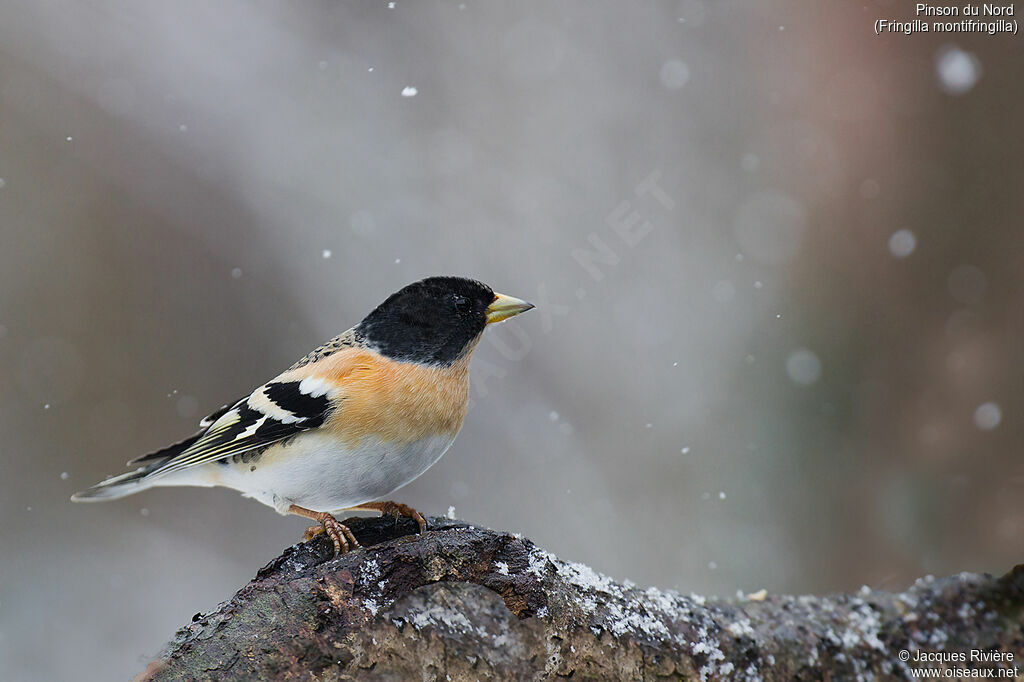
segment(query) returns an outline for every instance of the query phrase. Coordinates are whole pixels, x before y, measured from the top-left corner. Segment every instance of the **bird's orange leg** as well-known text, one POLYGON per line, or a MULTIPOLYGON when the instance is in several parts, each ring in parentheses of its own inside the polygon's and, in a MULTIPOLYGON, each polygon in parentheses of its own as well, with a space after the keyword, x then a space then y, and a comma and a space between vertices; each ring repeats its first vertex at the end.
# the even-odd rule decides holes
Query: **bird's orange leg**
POLYGON ((413 519, 417 524, 420 532, 426 531, 427 525, 425 519, 418 511, 407 505, 391 501, 382 501, 378 502, 369 502, 347 509, 350 511, 376 511, 398 517, 405 517, 413 519))
POLYGON ((335 557, 339 554, 360 546, 350 529, 327 512, 317 512, 292 504, 289 508, 288 512, 315 520, 320 525, 310 526, 304 533, 303 540, 307 541, 324 531, 332 541, 335 551, 335 557))

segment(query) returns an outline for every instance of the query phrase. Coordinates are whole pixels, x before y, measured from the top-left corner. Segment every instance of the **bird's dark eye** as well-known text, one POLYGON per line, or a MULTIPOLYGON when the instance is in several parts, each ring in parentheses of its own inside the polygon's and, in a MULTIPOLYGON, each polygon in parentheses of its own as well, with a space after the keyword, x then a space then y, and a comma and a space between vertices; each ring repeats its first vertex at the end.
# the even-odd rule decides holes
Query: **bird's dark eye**
POLYGON ((464 297, 460 295, 454 295, 453 298, 453 303, 456 310, 461 313, 470 311, 471 306, 469 300, 464 297))

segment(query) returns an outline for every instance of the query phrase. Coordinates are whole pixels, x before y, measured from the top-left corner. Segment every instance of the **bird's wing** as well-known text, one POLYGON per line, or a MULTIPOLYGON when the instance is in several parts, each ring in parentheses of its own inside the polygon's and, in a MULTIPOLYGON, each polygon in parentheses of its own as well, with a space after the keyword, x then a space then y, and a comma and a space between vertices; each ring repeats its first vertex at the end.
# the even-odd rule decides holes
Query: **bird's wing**
MULTIPOLYGON (((239 424, 246 425, 246 417, 253 416, 241 409, 237 415, 228 415, 229 411, 234 411, 242 406, 260 391, 275 383, 291 383, 281 379, 285 376, 303 379, 308 378, 310 374, 309 367, 333 354, 357 348, 358 344, 354 329, 349 329, 316 348, 293 365, 284 374, 233 404, 226 404, 200 421, 200 430, 188 438, 158 450, 130 460, 127 464, 131 466, 146 463, 156 464, 156 460, 167 460, 166 465, 172 464, 171 459, 192 451, 211 433, 213 425, 227 416, 230 423, 217 425, 227 427, 239 424)), ((288 437, 304 429, 314 427, 312 423, 293 421, 291 432, 277 439, 288 437)), ((211 445, 223 445, 225 438, 231 439, 243 431, 236 430, 222 434, 220 440, 211 445)), ((283 432, 289 430, 278 427, 273 429, 269 426, 263 434, 266 438, 270 432, 283 432)), ((233 448, 230 454, 216 455, 217 459, 242 452, 233 448)), ((270 440, 252 446, 259 447, 275 441, 270 440)), ((264 414, 259 412, 254 418, 258 421, 264 414)), ((277 391, 282 400, 287 400, 287 396, 277 391)), ((288 406, 282 406, 283 410, 288 410, 288 406)), ((235 445, 241 445, 240 441, 235 445)))
POLYGON ((191 446, 205 434, 210 426, 237 403, 224 405, 216 411, 199 421, 200 430, 191 436, 173 444, 152 452, 135 458, 127 462, 128 467, 157 460, 166 460, 180 453, 191 446))
MULTIPOLYGON (((304 378, 294 377, 294 373, 287 377, 283 375, 261 386, 245 398, 213 415, 214 420, 203 432, 181 443, 186 446, 148 475, 155 476, 219 460, 261 448, 323 424, 333 407, 329 395, 332 386, 330 382, 311 373, 304 378)), ((162 456, 174 453, 175 445, 165 449, 162 456)))

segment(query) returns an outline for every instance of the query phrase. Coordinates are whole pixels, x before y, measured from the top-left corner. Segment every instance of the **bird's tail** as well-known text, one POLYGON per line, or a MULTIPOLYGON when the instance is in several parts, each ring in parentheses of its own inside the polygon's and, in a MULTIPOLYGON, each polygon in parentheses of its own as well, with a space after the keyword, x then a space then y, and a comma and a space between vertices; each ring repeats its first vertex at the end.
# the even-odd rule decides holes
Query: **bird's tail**
POLYGON ((74 502, 96 502, 117 499, 140 492, 149 488, 153 485, 153 479, 148 476, 164 462, 158 461, 140 467, 133 471, 107 479, 83 491, 74 494, 70 500, 74 502))

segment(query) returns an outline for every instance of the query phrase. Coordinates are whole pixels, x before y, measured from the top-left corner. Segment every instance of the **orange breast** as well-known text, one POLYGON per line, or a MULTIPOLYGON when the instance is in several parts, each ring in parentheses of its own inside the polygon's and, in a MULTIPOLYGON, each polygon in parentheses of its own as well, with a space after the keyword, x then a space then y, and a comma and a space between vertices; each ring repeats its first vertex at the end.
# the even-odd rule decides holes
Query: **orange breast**
POLYGON ((306 366, 296 372, 322 377, 335 386, 337 407, 323 428, 334 434, 350 447, 369 436, 375 436, 389 442, 410 443, 432 436, 455 436, 461 427, 467 407, 469 355, 449 367, 434 367, 391 361, 372 351, 361 349, 352 349, 336 353, 310 367, 306 366))

